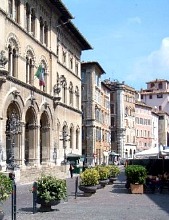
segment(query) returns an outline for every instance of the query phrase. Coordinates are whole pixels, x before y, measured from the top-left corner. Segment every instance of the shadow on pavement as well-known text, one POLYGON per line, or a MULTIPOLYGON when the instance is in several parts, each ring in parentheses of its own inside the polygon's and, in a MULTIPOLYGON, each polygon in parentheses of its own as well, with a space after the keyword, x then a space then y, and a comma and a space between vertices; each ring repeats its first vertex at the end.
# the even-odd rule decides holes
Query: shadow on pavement
POLYGON ((125 194, 128 194, 129 193, 128 189, 125 188, 125 184, 123 183, 115 183, 114 185, 113 183, 112 192, 114 193, 118 193, 123 194, 121 193, 125 194))
POLYGON ((18 211, 27 212, 31 212, 32 213, 33 212, 33 208, 31 207, 24 207, 26 208, 22 208, 18 209, 18 211))
MULTIPOLYGON (((159 208, 159 209, 164 211, 168 213, 169 213, 169 207, 168 203, 169 199, 169 194, 168 190, 165 190, 161 193, 160 193, 157 191, 154 192, 156 193, 151 193, 151 192, 147 190, 144 194, 145 195, 155 203, 159 208)), ((124 193, 131 194, 130 190, 126 188, 125 189, 126 178, 125 173, 125 169, 123 169, 120 174, 118 178, 118 183, 116 183, 114 184, 112 192, 117 193, 124 193)))

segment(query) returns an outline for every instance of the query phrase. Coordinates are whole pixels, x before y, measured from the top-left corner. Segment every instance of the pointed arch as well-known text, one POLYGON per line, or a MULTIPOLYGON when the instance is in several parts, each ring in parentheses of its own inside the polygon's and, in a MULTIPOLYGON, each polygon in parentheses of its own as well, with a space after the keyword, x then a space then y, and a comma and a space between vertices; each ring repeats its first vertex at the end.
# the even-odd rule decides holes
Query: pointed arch
POLYGON ((17 78, 18 76, 18 58, 20 49, 19 44, 19 42, 16 36, 12 33, 10 34, 9 35, 7 41, 7 45, 6 45, 8 52, 8 70, 10 75, 17 78))
POLYGON ((77 109, 79 109, 79 103, 80 95, 78 86, 76 86, 75 91, 75 104, 77 109))
POLYGON ((69 140, 70 138, 70 149, 73 149, 73 143, 74 131, 74 127, 72 123, 71 122, 70 128, 70 132, 69 130, 70 136, 69 140))
POLYGON ((72 106, 73 106, 73 84, 74 83, 70 82, 69 87, 69 105, 72 106))
POLYGON ((80 127, 78 125, 76 128, 76 149, 79 149, 79 145, 80 137, 80 127))
POLYGON ((28 46, 27 48, 26 55, 26 83, 31 84, 29 85, 34 85, 34 73, 35 75, 34 71, 35 59, 34 49, 33 51, 32 47, 28 46))
POLYGON ((5 130, 6 138, 6 163, 9 164, 17 164, 19 165, 22 156, 20 152, 21 152, 21 128, 20 123, 22 116, 17 102, 12 102, 8 105, 6 113, 6 132, 5 130))
POLYGON ((25 156, 24 154, 25 165, 29 164, 34 163, 34 161, 36 157, 36 152, 37 134, 37 117, 36 112, 33 106, 30 106, 27 110, 25 114, 25 156))
POLYGON ((50 123, 49 116, 47 112, 48 111, 43 111, 42 115, 41 113, 40 122, 40 162, 41 164, 45 164, 45 163, 49 162, 50 158, 50 125, 51 127, 50 123))

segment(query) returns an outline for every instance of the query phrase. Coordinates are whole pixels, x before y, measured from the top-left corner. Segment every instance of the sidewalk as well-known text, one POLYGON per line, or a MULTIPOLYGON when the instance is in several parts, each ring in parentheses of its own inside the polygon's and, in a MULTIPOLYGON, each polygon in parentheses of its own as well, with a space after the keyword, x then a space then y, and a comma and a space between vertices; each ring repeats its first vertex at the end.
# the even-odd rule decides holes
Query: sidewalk
MULTIPOLYGON (((125 181, 124 170, 119 176, 118 180, 112 185, 108 185, 104 188, 96 191, 98 192, 90 197, 84 197, 81 191, 79 191, 76 200, 74 195, 75 187, 75 178, 71 179, 67 179, 68 187, 68 202, 63 202, 58 205, 53 207, 53 211, 44 213, 37 212, 36 214, 32 214, 32 208, 30 205, 24 208, 18 210, 17 217, 18 220, 47 220, 45 219, 54 220, 92 220, 134 220, 132 219, 141 220, 165 220, 169 218, 169 207, 168 203, 169 199, 169 194, 142 194, 144 195, 130 194, 125 187, 125 181)), ((10 220, 9 216, 6 216, 5 220, 10 220)))

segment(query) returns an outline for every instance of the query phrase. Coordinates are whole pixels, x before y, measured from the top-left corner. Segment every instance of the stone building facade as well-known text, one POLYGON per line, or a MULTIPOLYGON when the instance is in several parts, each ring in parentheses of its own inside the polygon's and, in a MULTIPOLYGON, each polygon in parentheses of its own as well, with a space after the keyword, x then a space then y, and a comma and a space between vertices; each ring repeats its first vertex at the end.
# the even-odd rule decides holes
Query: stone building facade
POLYGON ((82 62, 81 66, 82 72, 82 102, 83 120, 82 127, 83 125, 82 142, 82 152, 88 164, 101 164, 103 163, 108 164, 108 161, 110 149, 110 91, 108 87, 101 81, 101 77, 104 71, 98 62, 82 62))
POLYGON ((1 57, 2 62, 7 57, 8 63, 1 62, 0 81, 0 132, 1 130, 0 138, 2 149, 1 166, 4 167, 11 159, 11 150, 13 150, 15 163, 19 164, 21 169, 29 165, 36 165, 37 167, 48 164, 59 164, 66 158, 66 154, 70 153, 81 154, 82 147, 81 138, 82 117, 81 104, 81 54, 83 50, 91 49, 90 45, 71 21, 73 17, 71 14, 60 0, 0 0, 0 15, 1 37, 0 45, 1 57), (19 131, 15 133, 14 142, 14 147, 11 138, 11 132, 12 126, 9 121, 15 116, 18 123, 16 127, 19 131), (36 77, 37 70, 39 70, 40 75, 36 77))
POLYGON ((165 146, 169 146, 169 114, 165 112, 161 111, 158 112, 159 118, 159 128, 158 132, 159 140, 159 145, 165 146))
POLYGON ((136 149, 135 130, 135 96, 136 92, 133 88, 128 86, 123 83, 125 82, 119 83, 121 82, 115 81, 111 82, 110 80, 105 80, 104 82, 111 90, 110 100, 112 101, 110 102, 111 108, 111 150, 116 152, 117 153, 118 153, 121 158, 132 158, 135 153, 136 149))

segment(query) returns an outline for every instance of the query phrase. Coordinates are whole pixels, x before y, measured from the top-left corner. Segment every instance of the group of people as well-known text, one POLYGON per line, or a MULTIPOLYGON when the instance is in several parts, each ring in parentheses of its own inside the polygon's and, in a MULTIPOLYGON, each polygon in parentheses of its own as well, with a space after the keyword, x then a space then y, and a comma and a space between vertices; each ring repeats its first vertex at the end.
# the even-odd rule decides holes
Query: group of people
POLYGON ((149 187, 154 194, 155 190, 156 189, 161 193, 164 187, 167 187, 169 191, 169 173, 167 172, 163 173, 162 175, 154 176, 149 175, 146 180, 146 185, 149 186, 149 187))

